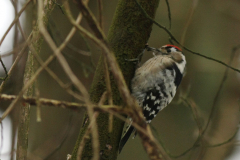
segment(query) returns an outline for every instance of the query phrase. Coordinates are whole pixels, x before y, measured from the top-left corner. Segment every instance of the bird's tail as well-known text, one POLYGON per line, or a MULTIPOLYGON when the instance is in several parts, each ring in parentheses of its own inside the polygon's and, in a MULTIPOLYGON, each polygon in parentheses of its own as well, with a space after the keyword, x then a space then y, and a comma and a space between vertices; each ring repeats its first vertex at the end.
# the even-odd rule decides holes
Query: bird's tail
POLYGON ((121 151, 124 146, 128 140, 132 133, 135 129, 133 126, 130 126, 126 131, 126 132, 122 138, 119 144, 119 155, 121 151))

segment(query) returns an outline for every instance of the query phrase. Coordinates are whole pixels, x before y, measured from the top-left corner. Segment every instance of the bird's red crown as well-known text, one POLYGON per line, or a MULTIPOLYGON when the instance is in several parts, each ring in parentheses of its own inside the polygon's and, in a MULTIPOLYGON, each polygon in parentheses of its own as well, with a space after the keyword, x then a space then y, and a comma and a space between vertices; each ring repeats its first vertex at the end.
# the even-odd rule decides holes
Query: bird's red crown
POLYGON ((178 47, 174 45, 168 44, 164 46, 169 47, 175 47, 177 50, 182 51, 179 47, 178 47))

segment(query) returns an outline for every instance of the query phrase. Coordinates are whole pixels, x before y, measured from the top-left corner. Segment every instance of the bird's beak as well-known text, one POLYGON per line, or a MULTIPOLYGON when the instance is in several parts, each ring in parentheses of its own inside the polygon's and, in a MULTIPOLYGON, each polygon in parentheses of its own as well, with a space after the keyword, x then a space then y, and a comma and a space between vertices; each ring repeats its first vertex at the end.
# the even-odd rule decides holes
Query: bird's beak
POLYGON ((149 47, 147 44, 146 49, 148 51, 152 51, 154 56, 159 55, 164 55, 160 49, 159 47, 159 49, 157 48, 149 47))
POLYGON ((146 45, 146 50, 149 51, 155 51, 157 49, 152 47, 147 46, 146 45))

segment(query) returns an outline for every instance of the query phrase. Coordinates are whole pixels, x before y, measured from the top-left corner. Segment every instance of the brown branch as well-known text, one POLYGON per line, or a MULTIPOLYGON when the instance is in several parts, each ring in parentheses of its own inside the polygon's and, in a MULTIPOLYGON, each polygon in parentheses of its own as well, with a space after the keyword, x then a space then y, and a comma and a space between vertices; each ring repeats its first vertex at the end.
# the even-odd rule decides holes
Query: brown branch
MULTIPOLYGON (((35 73, 28 82, 29 83, 25 84, 21 91, 19 92, 19 96, 20 98, 27 89, 35 80, 44 69, 55 57, 55 55, 53 55, 49 57, 44 63, 35 73)), ((67 44, 71 39, 75 33, 77 29, 73 27, 67 36, 64 41, 59 47, 59 51, 63 50, 67 44)), ((10 113, 18 101, 19 99, 17 98, 11 103, 6 111, 5 111, 0 119, 0 122, 10 113)), ((80 22, 82 18, 82 14, 79 14, 78 19, 77 17, 76 23, 80 23, 80 22)), ((0 93, 1 93, 3 86, 3 82, 0 87, 0 93)), ((16 66, 17 62, 15 59, 15 64, 16 66)), ((75 98, 79 98, 78 96, 75 98)), ((13 65, 12 68, 13 70, 13 65)))
MULTIPOLYGON (((62 41, 63 43, 64 39, 61 34, 62 34, 59 30, 58 25, 55 24, 53 19, 50 20, 52 21, 50 21, 48 29, 53 38, 55 42, 60 41, 62 41)), ((77 47, 74 46, 71 42, 67 43, 66 48, 68 48, 73 51, 80 55, 89 56, 91 56, 90 48, 83 36, 80 36, 83 38, 88 50, 89 51, 82 50, 77 47)), ((55 3, 58 5, 60 4, 55 3)))
MULTIPOLYGON (((11 75, 7 78, 11 78, 10 77, 12 74, 13 70, 17 65, 17 64, 21 58, 24 53, 25 50, 27 46, 27 42, 26 45, 24 45, 23 49, 22 49, 16 58, 12 66, 9 71, 9 75, 11 75)), ((1 123, 3 119, 11 112, 18 100, 16 100, 12 102, 2 115, 0 119, 0 121, 1 123)), ((5 81, 1 84, 0 89, 0 93, 1 93, 6 83, 6 81, 5 81)), ((31 37, 31 33, 27 41, 29 40, 30 42, 31 37)), ((21 94, 22 96, 24 92, 27 88, 25 90, 21 92, 21 94)))
MULTIPOLYGON (((26 103, 32 105, 36 105, 39 103, 42 105, 51 106, 70 109, 72 110, 76 110, 76 111, 81 108, 85 108, 88 106, 85 104, 75 103, 71 102, 61 101, 50 99, 44 98, 40 98, 32 97, 24 96, 20 98, 24 106, 26 103)), ((103 105, 103 107, 97 107, 99 106, 95 104, 94 107, 95 111, 105 111, 105 109, 109 109, 115 111, 117 111, 123 113, 128 113, 126 109, 120 108, 115 106, 103 105)), ((0 94, 0 100, 11 101, 12 101, 18 98, 19 96, 14 95, 0 94)))
MULTIPOLYGON (((144 140, 144 146, 149 148, 150 146, 153 147, 160 147, 158 143, 156 143, 156 141, 151 132, 149 127, 142 118, 142 117, 137 115, 140 115, 135 113, 130 109, 124 108, 120 108, 119 106, 101 105, 103 106, 95 105, 94 104, 94 109, 95 111, 108 112, 128 123, 129 123, 127 119, 120 115, 120 113, 125 114, 129 116, 134 117, 136 116, 135 120, 132 124, 139 132, 143 138, 144 140), (138 125, 141 124, 140 126, 138 125)), ((43 98, 35 99, 37 98, 23 96, 22 98, 21 96, 21 101, 24 105, 28 104, 33 105, 37 105, 38 102, 42 105, 52 106, 57 107, 70 109, 76 111, 77 111, 81 108, 86 108, 87 106, 88 105, 84 104, 69 102, 61 101, 50 99, 43 98)), ((14 100, 19 96, 11 95, 1 94, 0 96, 0 100, 14 100)), ((164 158, 167 155, 163 155, 164 158)))
MULTIPOLYGON (((162 156, 167 159, 169 159, 167 155, 162 153, 162 149, 153 136, 150 130, 149 126, 147 126, 144 119, 142 114, 142 110, 138 107, 137 109, 137 106, 136 101, 132 98, 129 91, 127 87, 121 71, 118 65, 117 64, 116 58, 114 57, 112 52, 109 48, 105 36, 99 26, 96 20, 91 12, 87 6, 80 0, 79 0, 78 5, 89 24, 90 27, 93 31, 98 39, 98 40, 93 36, 81 27, 81 26, 74 24, 85 36, 87 36, 96 42, 103 50, 110 66, 114 77, 117 82, 118 88, 124 101, 127 105, 128 106, 133 108, 133 112, 135 112, 134 116, 132 117, 134 122, 140 122, 141 125, 140 125, 143 129, 147 131, 148 135, 147 136, 141 132, 139 132, 139 134, 142 140, 144 146, 151 159, 162 159, 162 156)), ((66 15, 70 15, 70 10, 68 8, 68 14, 66 15)), ((71 16, 69 16, 70 21, 72 19, 71 16)))
POLYGON ((94 145, 92 146, 94 150, 93 160, 95 160, 99 159, 99 145, 98 136, 97 125, 94 119, 93 115, 94 113, 92 104, 90 100, 90 98, 87 91, 85 87, 82 83, 73 72, 70 67, 68 63, 64 57, 61 53, 59 49, 54 42, 48 32, 44 25, 43 20, 43 2, 41 1, 39 1, 38 10, 38 17, 39 29, 45 40, 54 53, 61 65, 63 69, 68 76, 72 82, 76 87, 82 94, 84 98, 85 103, 88 105, 87 109, 89 117, 91 122, 93 121, 92 134, 94 145))
POLYGON ((32 0, 28 0, 22 8, 18 13, 13 21, 10 25, 7 30, 4 34, 0 41, 0 47, 1 45, 9 32, 16 22, 18 22, 19 18, 23 12, 24 12, 26 8, 32 0))
MULTIPOLYGON (((20 99, 22 104, 24 105, 28 104, 33 106, 37 106, 38 103, 42 105, 48 106, 57 107, 65 109, 70 109, 75 111, 79 111, 83 108, 87 108, 87 105, 85 104, 70 102, 56 100, 44 98, 39 98, 23 96, 18 99, 20 99)), ((119 114, 125 114, 129 116, 134 117, 134 114, 131 109, 125 108, 119 107, 121 106, 110 105, 94 104, 93 107, 94 107, 94 111, 99 112, 108 112, 112 114, 122 120, 126 122, 126 123, 130 123, 130 121, 121 115, 119 114)), ((0 101, 3 100, 8 101, 12 101, 18 98, 20 96, 13 95, 1 94, 0 95, 0 101)), ((144 129, 143 129, 135 122, 134 121, 132 125, 141 132, 147 135, 147 134, 144 129)))
MULTIPOLYGON (((98 47, 101 47, 108 61, 110 67, 111 67, 114 77, 118 84, 118 87, 122 96, 124 101, 125 101, 128 106, 136 106, 134 103, 132 98, 129 97, 131 97, 130 93, 126 84, 119 66, 115 57, 113 53, 109 48, 108 44, 106 40, 106 37, 98 24, 93 14, 85 4, 80 0, 78 2, 78 6, 79 6, 83 14, 88 22, 96 37, 95 37, 88 32, 80 26, 79 25, 77 26, 79 30, 86 36, 92 40, 100 46, 98 47)), ((71 17, 68 18, 72 19, 71 17)), ((73 24, 74 25, 76 26, 77 25, 73 24)))
POLYGON ((10 69, 9 68, 8 77, 4 82, 1 83, 0 88, 0 93, 2 92, 7 81, 12 75, 14 69, 17 65, 24 53, 26 53, 25 51, 28 45, 27 42, 30 42, 31 41, 32 33, 31 31, 31 33, 26 41, 26 43, 25 42, 21 50, 15 59, 10 69))
MULTIPOLYGON (((14 28, 14 34, 15 32, 14 37, 14 41, 13 45, 14 43, 14 48, 17 48, 19 44, 18 43, 19 38, 18 34, 19 36, 18 32, 18 28, 16 24, 14 28)), ((14 8, 15 16, 17 16, 18 11, 18 7, 17 3, 18 5, 18 0, 11 0, 12 5, 14 8)), ((19 20, 16 22, 19 23, 19 20)))
MULTIPOLYGON (((109 65, 109 67, 111 67, 112 72, 116 81, 118 85, 118 87, 123 98, 127 105, 128 106, 132 106, 130 107, 136 106, 135 103, 131 97, 130 93, 124 79, 121 71, 114 55, 107 45, 106 39, 97 23, 95 18, 90 18, 91 20, 91 24, 89 25, 93 27, 93 29, 98 29, 96 35, 99 36, 99 39, 93 35, 85 29, 76 23, 75 22, 73 18, 67 2, 66 0, 64 3, 64 6, 66 10, 66 14, 68 17, 71 23, 85 36, 93 41, 101 48, 102 48, 104 54, 107 58, 109 65)), ((85 7, 84 8, 84 13, 87 14, 89 10, 88 9, 82 2, 78 2, 85 7)))
MULTIPOLYGON (((84 148, 84 146, 86 142, 86 140, 90 138, 89 135, 91 131, 91 129, 93 126, 93 121, 91 121, 91 122, 88 126, 88 128, 84 135, 82 140, 80 144, 79 145, 78 151, 77 154, 77 160, 81 160, 81 156, 84 148)), ((95 118, 92 119, 95 120, 96 120, 97 116, 98 118, 98 113, 94 113, 95 118)))
MULTIPOLYGON (((19 119, 17 147, 16 159, 21 160, 27 160, 28 142, 29 127, 30 117, 30 106, 31 105, 27 104, 25 105, 20 105, 20 114, 19 119)), ((30 52, 28 52, 27 62, 26 63, 24 75, 24 86, 31 79, 36 70, 36 61, 34 58, 33 54, 30 52)), ((32 31, 34 40, 31 42, 34 46, 38 48, 38 54, 39 54, 41 47, 43 38, 40 35, 39 28, 38 24, 37 24, 32 31)), ((48 16, 51 12, 53 9, 55 5, 51 5, 51 0, 47 0, 44 7, 46 7, 47 5, 46 13, 43 13, 44 22, 48 24, 48 16)), ((35 84, 38 82, 34 81, 36 83, 31 85, 23 92, 24 95, 29 96, 33 96, 34 92, 34 88, 35 86, 35 91, 37 91, 37 88, 35 84)), ((24 39, 26 39, 25 35, 20 24, 18 22, 17 24, 19 29, 24 39)), ((37 105, 39 105, 38 100, 37 98, 37 105)), ((40 94, 36 94, 37 96, 40 94)), ((29 42, 26 43, 29 44, 29 42)))
MULTIPOLYGON (((105 57, 104 58, 104 65, 105 79, 107 91, 108 97, 108 103, 109 105, 113 105, 112 91, 111 86, 110 78, 109 73, 107 61, 105 57)), ((113 117, 111 113, 109 116, 109 132, 113 131, 112 130, 113 117)))

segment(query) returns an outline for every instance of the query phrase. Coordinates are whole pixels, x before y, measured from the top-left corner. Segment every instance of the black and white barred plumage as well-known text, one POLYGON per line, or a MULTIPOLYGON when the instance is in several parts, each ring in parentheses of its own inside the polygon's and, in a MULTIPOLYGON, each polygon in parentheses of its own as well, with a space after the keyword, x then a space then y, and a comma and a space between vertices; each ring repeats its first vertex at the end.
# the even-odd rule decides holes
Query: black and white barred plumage
MULTIPOLYGON (((171 102, 182 79, 185 68, 186 62, 185 56, 182 53, 181 49, 175 46, 171 45, 165 45, 158 49, 148 47, 148 50, 152 50, 155 56, 145 62, 142 66, 137 69, 131 83, 131 87, 132 95, 135 97, 139 104, 139 106, 143 108, 143 113, 147 123, 150 123, 153 118, 156 117, 157 113, 163 109, 171 102)), ((119 153, 131 135, 131 133, 135 130, 133 126, 130 125, 125 132, 120 142, 119 147, 119 153)))

